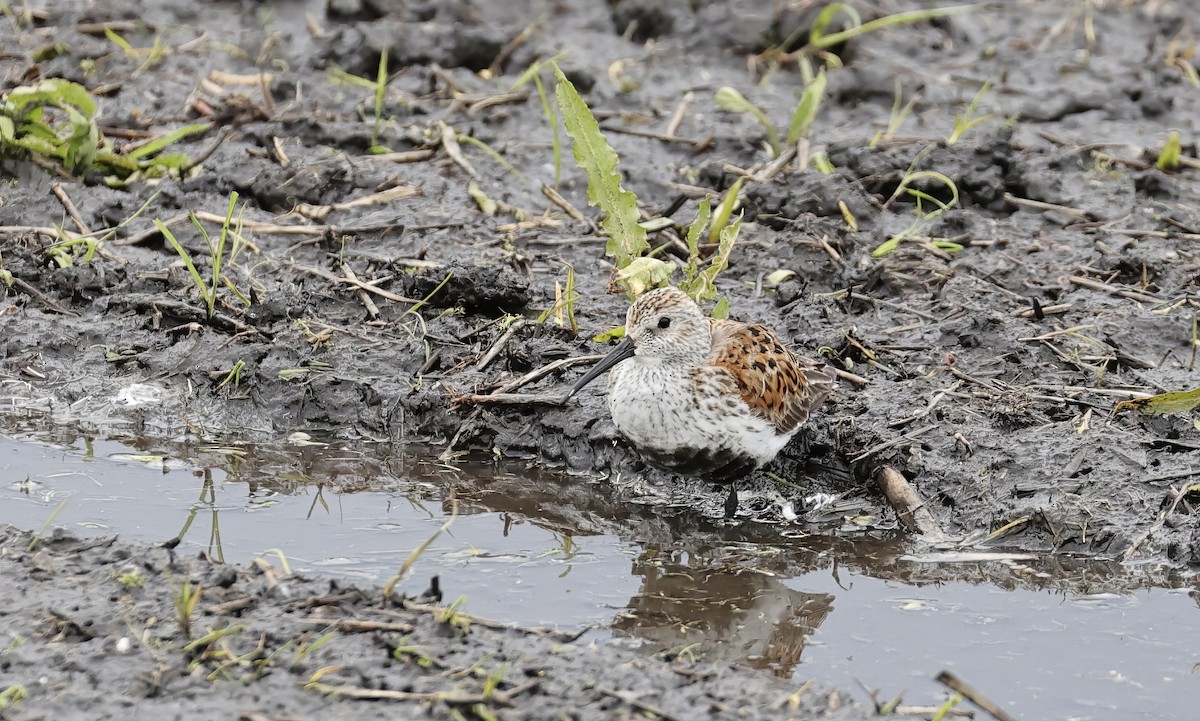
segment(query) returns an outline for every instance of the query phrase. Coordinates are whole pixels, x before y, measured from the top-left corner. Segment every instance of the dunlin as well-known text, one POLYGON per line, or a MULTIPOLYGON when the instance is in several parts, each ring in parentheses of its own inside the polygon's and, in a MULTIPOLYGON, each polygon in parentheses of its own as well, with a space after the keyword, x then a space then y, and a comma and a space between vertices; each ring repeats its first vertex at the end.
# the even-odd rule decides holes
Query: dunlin
MULTIPOLYGON (((652 465, 677 473, 700 476, 717 483, 731 483, 768 463, 782 450, 832 389, 833 375, 823 364, 792 354, 766 326, 710 318, 682 291, 664 287, 641 295, 627 312, 625 339, 574 384, 567 399, 611 367, 607 403, 618 431, 652 465)), ((733 516, 737 505, 736 489, 731 487, 725 514, 733 516)))

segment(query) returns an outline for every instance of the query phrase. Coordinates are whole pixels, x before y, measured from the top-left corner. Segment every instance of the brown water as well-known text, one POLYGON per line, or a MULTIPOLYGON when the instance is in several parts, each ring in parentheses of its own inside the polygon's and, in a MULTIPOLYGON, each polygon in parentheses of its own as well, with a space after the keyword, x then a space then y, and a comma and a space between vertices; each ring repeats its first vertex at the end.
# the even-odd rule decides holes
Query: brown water
POLYGON ((1023 719, 1194 719, 1194 699, 1200 690, 1200 612, 1195 591, 1179 587, 1187 577, 1155 568, 1121 569, 1110 563, 1050 559, 946 565, 906 559, 904 540, 868 534, 838 539, 800 535, 767 543, 752 530, 708 528, 685 516, 665 521, 655 512, 608 503, 604 486, 486 462, 442 464, 426 452, 380 457, 369 451, 307 446, 265 449, 178 444, 167 454, 139 443, 45 435, 34 438, 0 437, 0 521, 36 530, 65 502, 53 523, 84 533, 113 534, 152 542, 185 535, 181 549, 239 562, 274 548, 283 552, 295 570, 377 582, 389 579, 411 551, 447 520, 455 493, 459 516, 419 559, 404 589, 419 593, 438 574, 448 601, 466 595, 465 608, 478 615, 524 624, 590 629, 583 639, 756 666, 780 675, 838 685, 869 704, 860 682, 885 701, 904 690, 906 704, 938 704, 946 697, 932 677, 943 668, 955 671, 1023 719))

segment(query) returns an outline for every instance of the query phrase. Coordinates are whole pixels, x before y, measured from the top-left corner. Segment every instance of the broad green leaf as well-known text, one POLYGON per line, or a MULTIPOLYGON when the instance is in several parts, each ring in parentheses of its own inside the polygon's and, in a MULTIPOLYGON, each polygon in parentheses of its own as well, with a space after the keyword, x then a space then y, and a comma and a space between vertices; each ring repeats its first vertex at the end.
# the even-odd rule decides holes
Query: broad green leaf
POLYGON ((1147 415, 1161 415, 1170 413, 1191 411, 1200 406, 1200 388, 1188 391, 1181 391, 1164 393, 1146 398, 1141 398, 1123 401, 1117 404, 1115 408, 1116 411, 1135 410, 1147 415))
POLYGON ((73 82, 57 78, 42 81, 33 86, 21 86, 10 91, 7 97, 8 102, 18 108, 33 105, 53 105, 59 107, 72 106, 84 115, 90 117, 94 115, 97 108, 94 100, 83 86, 73 82))
POLYGON ((727 296, 722 296, 715 305, 711 313, 711 317, 717 319, 726 319, 729 317, 730 305, 727 296))
POLYGON ((717 252, 712 259, 708 268, 704 270, 702 274, 706 282, 706 286, 703 293, 699 299, 710 300, 716 296, 715 281, 718 275, 727 268, 730 255, 738 237, 743 216, 740 213, 736 220, 721 230, 717 252))
POLYGON ((624 268, 618 270, 615 275, 616 283, 624 288, 631 297, 636 297, 649 290, 664 285, 676 268, 675 264, 650 257, 640 257, 633 260, 624 268))
POLYGON ((625 268, 649 248, 646 231, 639 224, 640 214, 638 210, 636 196, 621 186, 622 177, 617 169, 618 156, 608 143, 592 113, 576 90, 557 65, 552 65, 556 78, 556 98, 568 135, 572 138, 573 153, 577 163, 588 175, 588 200, 590 205, 599 206, 605 214, 600 226, 610 235, 605 252, 614 257, 618 270, 625 268))

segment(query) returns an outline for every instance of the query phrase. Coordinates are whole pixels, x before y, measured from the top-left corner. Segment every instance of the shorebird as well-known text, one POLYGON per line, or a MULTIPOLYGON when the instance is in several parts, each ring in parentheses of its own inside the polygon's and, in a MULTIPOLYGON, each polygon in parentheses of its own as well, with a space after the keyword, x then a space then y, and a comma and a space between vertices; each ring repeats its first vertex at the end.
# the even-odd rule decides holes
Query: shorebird
MULTIPOLYGON (((617 430, 652 465, 681 474, 699 476, 716 483, 731 484, 768 463, 783 449, 829 392, 835 376, 820 363, 795 355, 766 326, 709 318, 688 295, 674 288, 660 288, 640 295, 627 312, 625 339, 575 383, 564 402, 610 368, 607 403, 617 430)), ((731 485, 725 515, 734 516, 737 508, 736 487, 731 485)))

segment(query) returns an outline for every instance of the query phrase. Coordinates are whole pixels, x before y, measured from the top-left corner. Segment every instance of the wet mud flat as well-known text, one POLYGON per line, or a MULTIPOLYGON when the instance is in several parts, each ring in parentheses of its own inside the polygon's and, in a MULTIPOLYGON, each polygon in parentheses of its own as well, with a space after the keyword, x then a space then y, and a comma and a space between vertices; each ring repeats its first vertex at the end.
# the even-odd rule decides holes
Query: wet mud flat
POLYGON ((4 677, 10 703, 5 719, 234 717, 243 719, 432 717, 436 718, 589 719, 634 718, 650 714, 660 718, 867 718, 863 711, 847 706, 836 692, 804 690, 772 676, 729 666, 643 656, 615 648, 575 642, 575 635, 537 628, 519 629, 431 603, 441 598, 383 600, 382 588, 363 589, 286 574, 278 557, 239 567, 109 538, 81 538, 60 532, 35 540, 34 534, 0 527, 0 568, 7 583, 0 595, 5 632, 4 677), (182 590, 199 595, 189 612, 180 611, 182 590), (18 684, 24 697, 12 698, 18 684))
MULTIPOLYGON (((890 536, 901 526, 876 487, 878 471, 891 466, 917 489, 948 538, 987 550, 1073 555, 1173 569, 1171 584, 1192 583, 1200 539, 1190 488, 1200 464, 1200 435, 1188 413, 1149 417, 1113 410, 1117 401, 1194 386, 1200 190, 1195 162, 1200 95, 1188 72, 1195 39, 1185 3, 995 3, 966 14, 871 32, 842 46, 808 144, 779 164, 763 150, 764 130, 752 117, 719 111, 711 98, 720 86, 735 87, 784 128, 804 85, 800 72, 767 52, 813 18, 782 3, 447 3, 399 8, 373 2, 260 3, 252 7, 121 1, 96 5, 68 0, 30 9, 0 26, 3 89, 57 76, 81 83, 100 100, 99 126, 128 149, 191 122, 213 126, 175 145, 199 164, 187 177, 109 188, 95 175, 81 182, 24 160, 0 162, 0 263, 15 282, 0 286, 0 407, 10 428, 73 426, 89 433, 137 434, 146 443, 279 443, 297 431, 325 439, 432 443, 448 453, 479 451, 581 475, 552 488, 555 510, 579 519, 584 498, 603 493, 605 510, 585 516, 589 527, 625 538, 719 533, 723 492, 646 469, 615 434, 598 393, 567 406, 495 403, 490 393, 560 393, 583 367, 567 359, 604 352, 590 337, 622 322, 626 300, 603 292, 611 273, 579 173, 565 150, 559 192, 586 217, 578 221, 542 193, 554 176, 553 137, 535 89, 513 84, 532 63, 572 49, 559 60, 605 127, 648 220, 663 215, 686 228, 704 192, 720 195, 742 176, 745 229, 719 284, 737 319, 766 323, 798 349, 853 375, 771 469, 796 487, 747 482, 744 521, 763 532, 890 536), (203 274, 213 266, 185 213, 196 210, 213 233, 235 191, 248 244, 224 271, 248 302, 223 288, 211 319, 178 256, 150 221, 168 222, 203 274), (938 172, 956 183, 958 202, 884 256, 871 252, 915 222, 916 199, 899 190, 912 171, 938 172), (573 267, 579 334, 544 318, 573 267), (56 225, 73 233, 121 226, 90 258, 81 245, 55 253, 56 225), (389 83, 376 121, 374 90, 333 71, 374 79, 386 48, 389 83), (1154 166, 1171 130, 1180 132, 1184 162, 1172 173, 1154 166), (823 151, 835 172, 823 175, 803 159, 823 151), (838 499, 815 509, 817 493, 838 499)), ((868 18, 912 9, 917 3, 882 2, 860 7, 868 18)), ((926 178, 914 187, 949 204, 946 187, 926 178)), ((669 257, 675 242, 662 230, 652 237, 669 257)))
MULTIPOLYGON (((552 137, 535 91, 510 88, 522 70, 576 42, 561 62, 601 119, 650 218, 664 211, 685 226, 702 191, 720 194, 742 174, 747 229, 720 281, 737 318, 772 325, 800 350, 855 374, 772 469, 803 490, 751 484, 751 518, 776 522, 819 492, 843 499, 831 515, 867 515, 878 529, 896 526, 872 479, 887 464, 909 478, 950 536, 983 538, 999 531, 1006 548, 1193 562, 1197 519, 1171 490, 1192 475, 1200 445, 1187 413, 1151 418, 1112 413, 1115 402, 1193 384, 1197 178, 1190 146, 1198 96, 1170 43, 1184 18, 1171 2, 1143 8, 1006 4, 862 36, 843 47, 806 151, 824 149, 835 173, 771 160, 762 150, 763 129, 747 116, 718 111, 710 97, 722 84, 739 88, 770 117, 788 118, 803 82, 792 66, 766 66, 763 53, 811 17, 752 3, 652 9, 634 2, 542 8, 447 3, 423 11, 309 3, 306 16, 267 4, 246 15, 219 5, 200 18, 169 4, 94 7, 68 1, 9 24, 5 84, 61 76, 100 90, 102 127, 138 143, 197 119, 213 128, 176 144, 199 163, 187 179, 114 187, 69 181, 28 162, 6 161, 3 264, 15 282, 3 292, 4 404, 16 413, 210 439, 279 439, 290 433, 439 442, 450 452, 477 448, 609 477, 621 498, 721 515, 720 492, 650 471, 617 439, 597 394, 569 406, 495 404, 480 396, 515 389, 555 393, 577 376, 568 359, 602 350, 586 338, 621 322, 626 301, 603 293, 610 271, 593 223, 573 220, 540 192, 553 173, 552 137), (240 194, 246 246, 224 268, 243 300, 222 289, 210 320, 179 258, 149 221, 169 222, 201 270, 212 264, 185 211, 221 217, 233 190, 240 194), (885 239, 913 224, 914 198, 896 191, 911 170, 940 172, 957 183, 958 203, 886 256, 871 255, 885 239), (88 260, 82 245, 54 254, 54 227, 121 228, 88 260), (569 266, 576 270, 578 336, 547 319, 569 266), (386 48, 392 75, 376 121, 372 92, 332 71, 372 77, 386 48), (1170 174, 1153 165, 1172 128, 1182 131, 1185 164, 1170 174), (681 107, 683 121, 666 141, 651 135, 681 107), (896 79, 912 112, 896 113, 896 79), (400 190, 381 204, 348 201, 400 190), (133 53, 104 37, 122 31, 133 53), (471 181, 497 205, 472 198, 471 181)), ((560 190, 574 207, 586 207, 582 176, 565 160, 560 190)), ((878 14, 908 7, 884 2, 878 14)))

